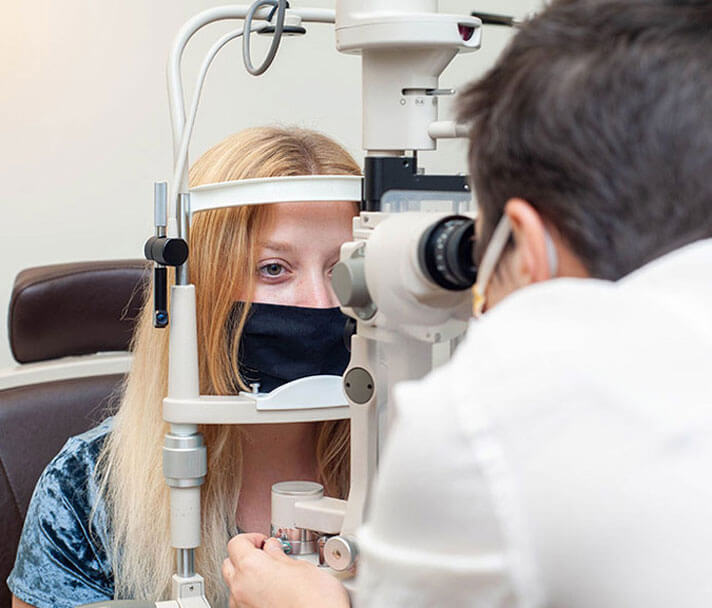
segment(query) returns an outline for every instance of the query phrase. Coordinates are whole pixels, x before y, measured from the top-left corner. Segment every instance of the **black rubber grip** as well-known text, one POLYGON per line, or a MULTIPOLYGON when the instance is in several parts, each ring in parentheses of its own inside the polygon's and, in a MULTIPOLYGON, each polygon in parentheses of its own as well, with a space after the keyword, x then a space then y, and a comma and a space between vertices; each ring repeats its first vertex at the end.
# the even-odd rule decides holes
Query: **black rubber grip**
POLYGON ((156 266, 154 270, 154 327, 163 328, 168 325, 167 294, 167 269, 162 266, 156 266))

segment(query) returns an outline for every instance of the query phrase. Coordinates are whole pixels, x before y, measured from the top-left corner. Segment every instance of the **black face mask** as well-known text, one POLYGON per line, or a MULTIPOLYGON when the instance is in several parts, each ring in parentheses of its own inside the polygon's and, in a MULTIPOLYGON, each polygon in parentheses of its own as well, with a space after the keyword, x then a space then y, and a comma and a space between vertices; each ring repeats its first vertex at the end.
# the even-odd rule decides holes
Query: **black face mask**
MULTIPOLYGON (((245 383, 260 383, 259 392, 268 392, 288 382, 304 377, 323 374, 342 375, 348 364, 350 356, 345 344, 344 335, 348 319, 338 308, 320 309, 257 303, 252 303, 241 337, 238 358, 240 371, 245 383)), ((237 321, 239 302, 233 309, 232 318, 237 321)))

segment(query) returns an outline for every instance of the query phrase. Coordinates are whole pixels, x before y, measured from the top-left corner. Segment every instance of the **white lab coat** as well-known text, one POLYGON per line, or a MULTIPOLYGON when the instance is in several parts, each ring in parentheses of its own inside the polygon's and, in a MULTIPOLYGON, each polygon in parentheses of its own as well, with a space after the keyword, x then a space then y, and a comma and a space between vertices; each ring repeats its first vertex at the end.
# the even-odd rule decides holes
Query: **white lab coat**
POLYGON ((361 558, 356 606, 367 608, 421 607, 706 608, 712 607, 712 239, 674 251, 618 282, 564 279, 539 284, 514 293, 480 321, 474 322, 452 361, 423 380, 396 387, 396 417, 381 464, 368 522, 360 534, 361 558))

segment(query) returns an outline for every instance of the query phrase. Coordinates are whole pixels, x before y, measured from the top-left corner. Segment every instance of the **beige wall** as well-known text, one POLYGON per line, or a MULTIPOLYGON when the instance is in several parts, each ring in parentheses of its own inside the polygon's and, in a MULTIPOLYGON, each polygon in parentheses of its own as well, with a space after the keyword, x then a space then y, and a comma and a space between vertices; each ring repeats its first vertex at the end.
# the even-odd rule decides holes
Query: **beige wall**
MULTIPOLYGON (((164 70, 169 44, 182 23, 200 10, 223 3, 206 0, 123 0, 119 2, 88 0, 4 0, 0 25, 0 307, 4 318, 14 277, 24 267, 81 260, 142 257, 142 244, 152 229, 152 182, 169 178, 171 147, 164 70)), ((269 123, 293 124, 319 129, 337 138, 360 159, 360 87, 359 58, 340 55, 334 49, 331 25, 310 25, 307 37, 285 40, 273 68, 259 79, 244 73, 238 41, 219 54, 210 73, 200 109, 191 154, 192 159, 226 135, 248 126, 269 123)), ((442 86, 456 87, 484 72, 512 34, 505 28, 488 27, 485 31, 482 51, 456 59, 441 79, 442 86)), ((441 0, 441 11, 464 13, 475 8, 523 15, 540 5, 537 0, 441 0)), ((423 163, 429 170, 448 172, 465 171, 462 142, 446 142, 437 154, 423 155, 423 163)), ((221 23, 198 35, 186 54, 185 73, 189 91, 202 56, 217 34, 232 28, 221 23)), ((0 324, 0 368, 12 364, 4 322, 0 324)), ((333 7, 334 0, 293 0, 293 6, 333 7)), ((446 117, 449 104, 443 103, 440 117, 446 117)))

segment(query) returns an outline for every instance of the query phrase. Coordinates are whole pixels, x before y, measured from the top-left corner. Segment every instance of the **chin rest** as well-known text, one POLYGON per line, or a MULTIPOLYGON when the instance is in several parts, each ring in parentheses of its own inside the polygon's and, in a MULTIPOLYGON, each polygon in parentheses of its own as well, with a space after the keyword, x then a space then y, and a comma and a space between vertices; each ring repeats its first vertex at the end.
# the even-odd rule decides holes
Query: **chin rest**
POLYGON ((20 365, 0 372, 0 541, 0 608, 11 608, 11 594, 5 582, 13 565, 22 526, 32 492, 41 472, 69 437, 84 432, 104 419, 118 402, 121 384, 130 362, 129 347, 134 324, 142 306, 150 268, 143 259, 64 264, 31 268, 18 273, 10 302, 8 320, 9 339, 13 356, 20 365))

